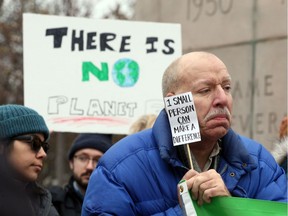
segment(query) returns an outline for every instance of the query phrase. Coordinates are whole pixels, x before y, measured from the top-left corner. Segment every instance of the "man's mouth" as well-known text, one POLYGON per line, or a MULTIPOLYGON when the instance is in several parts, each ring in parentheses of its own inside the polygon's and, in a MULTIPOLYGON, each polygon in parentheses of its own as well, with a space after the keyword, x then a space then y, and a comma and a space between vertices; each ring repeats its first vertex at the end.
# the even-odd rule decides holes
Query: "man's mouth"
POLYGON ((80 176, 85 177, 90 178, 90 177, 92 173, 90 171, 89 173, 85 173, 80 176))

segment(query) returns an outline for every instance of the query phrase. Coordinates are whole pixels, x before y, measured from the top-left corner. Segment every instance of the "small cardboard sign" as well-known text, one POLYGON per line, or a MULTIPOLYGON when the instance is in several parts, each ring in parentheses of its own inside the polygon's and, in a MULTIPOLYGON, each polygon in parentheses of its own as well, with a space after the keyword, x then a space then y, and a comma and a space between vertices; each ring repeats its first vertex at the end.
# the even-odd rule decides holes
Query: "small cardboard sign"
POLYGON ((191 91, 186 93, 180 94, 174 96, 166 97, 164 98, 166 110, 169 119, 172 136, 174 146, 196 142, 201 140, 199 126, 195 107, 191 91))

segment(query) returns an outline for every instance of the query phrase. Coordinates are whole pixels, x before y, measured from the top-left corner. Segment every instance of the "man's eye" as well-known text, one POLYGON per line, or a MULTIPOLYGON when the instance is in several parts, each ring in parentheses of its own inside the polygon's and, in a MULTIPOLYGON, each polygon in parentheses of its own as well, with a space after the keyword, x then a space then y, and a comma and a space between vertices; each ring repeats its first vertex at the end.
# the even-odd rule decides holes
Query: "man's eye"
POLYGON ((225 85, 223 88, 226 92, 230 92, 231 90, 231 85, 225 85))
POLYGON ((209 88, 206 88, 202 89, 198 92, 201 94, 209 93, 210 91, 210 89, 209 88))
POLYGON ((86 157, 80 157, 78 158, 82 161, 87 161, 89 159, 86 157))

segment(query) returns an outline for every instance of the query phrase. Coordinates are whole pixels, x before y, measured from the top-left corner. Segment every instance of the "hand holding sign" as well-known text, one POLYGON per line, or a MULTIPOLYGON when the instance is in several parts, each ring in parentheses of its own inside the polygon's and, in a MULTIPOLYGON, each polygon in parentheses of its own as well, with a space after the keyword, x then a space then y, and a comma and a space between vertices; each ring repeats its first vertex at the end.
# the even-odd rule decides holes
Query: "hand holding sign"
POLYGON ((221 177, 219 173, 218 173, 213 169, 200 173, 196 171, 191 169, 184 175, 182 179, 185 179, 187 184, 188 189, 189 191, 190 189, 193 200, 197 200, 197 204, 202 205, 205 201, 205 203, 209 203, 211 202, 211 198, 217 196, 231 196, 221 177))

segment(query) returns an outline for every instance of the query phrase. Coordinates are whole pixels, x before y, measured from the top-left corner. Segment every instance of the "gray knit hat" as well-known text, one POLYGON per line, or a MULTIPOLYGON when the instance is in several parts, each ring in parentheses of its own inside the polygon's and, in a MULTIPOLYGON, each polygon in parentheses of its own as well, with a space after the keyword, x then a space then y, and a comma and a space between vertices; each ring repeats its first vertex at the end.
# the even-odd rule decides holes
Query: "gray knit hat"
POLYGON ((49 137, 49 131, 44 120, 42 116, 38 114, 35 110, 21 105, 11 104, 6 105, 0 105, 0 139, 5 139, 20 135, 34 133, 42 133, 47 141, 49 137))

